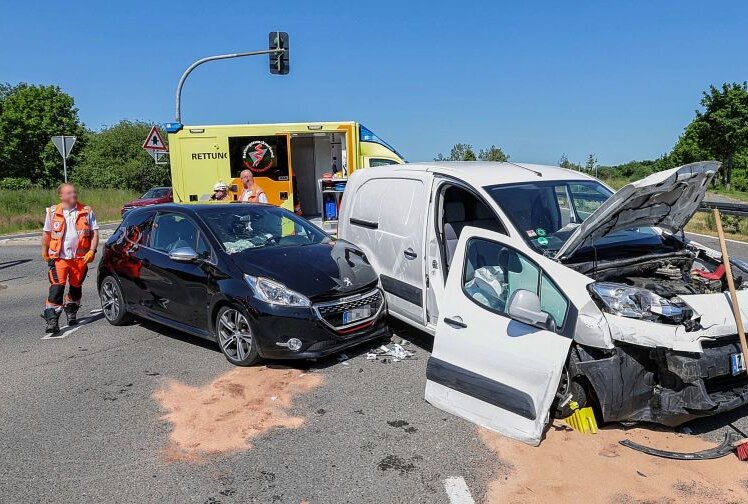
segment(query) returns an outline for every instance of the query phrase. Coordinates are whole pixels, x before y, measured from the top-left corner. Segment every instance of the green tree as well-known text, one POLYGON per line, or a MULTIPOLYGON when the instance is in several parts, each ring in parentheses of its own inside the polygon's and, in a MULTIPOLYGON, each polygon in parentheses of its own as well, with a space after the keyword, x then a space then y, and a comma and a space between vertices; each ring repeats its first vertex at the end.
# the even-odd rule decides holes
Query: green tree
POLYGON ((78 136, 78 141, 69 160, 70 167, 75 165, 77 154, 85 143, 85 129, 79 119, 73 98, 56 86, 31 85, 22 83, 15 86, 5 85, 0 86, 0 178, 24 178, 46 186, 52 186, 63 180, 62 159, 51 141, 52 136, 61 134, 78 136))
POLYGON ((508 161, 509 157, 505 154, 501 148, 491 145, 491 147, 479 150, 478 158, 483 161, 492 161, 503 162, 508 161))
POLYGON ((558 162, 558 166, 562 168, 568 169, 570 170, 581 171, 582 167, 578 164, 570 161, 564 152, 558 162))
POLYGON ((743 150, 748 148, 748 87, 747 82, 740 83, 724 83, 720 89, 712 86, 704 93, 701 101, 704 111, 696 111, 696 118, 692 124, 701 147, 723 163, 721 170, 722 183, 729 190, 731 186, 732 175, 736 154, 743 150))
POLYGON ((446 160, 453 161, 474 160, 476 159, 474 151, 472 149, 472 145, 468 144, 458 143, 451 148, 449 158, 446 160))
POLYGON ((86 187, 121 188, 139 191, 143 191, 150 187, 169 184, 169 165, 155 165, 152 157, 141 147, 152 125, 145 122, 123 120, 115 125, 92 134, 86 147, 81 154, 81 158, 73 174, 73 180, 86 187))
POLYGON ((467 161, 476 161, 477 159, 475 152, 473 151, 471 147, 468 147, 465 151, 462 160, 467 161))
POLYGON ((673 165, 667 167, 672 167, 708 159, 711 157, 710 153, 701 146, 696 123, 692 121, 685 129, 679 137, 670 154, 666 156, 668 161, 666 164, 673 165))
POLYGON ((471 144, 457 143, 451 148, 449 157, 445 157, 441 152, 433 159, 436 161, 474 161, 478 159, 489 161, 505 161, 510 158, 499 148, 494 145, 487 149, 481 149, 477 156, 471 144))
POLYGON ((584 167, 585 171, 590 172, 596 171, 595 170, 597 166, 597 160, 594 154, 589 154, 586 162, 584 167))

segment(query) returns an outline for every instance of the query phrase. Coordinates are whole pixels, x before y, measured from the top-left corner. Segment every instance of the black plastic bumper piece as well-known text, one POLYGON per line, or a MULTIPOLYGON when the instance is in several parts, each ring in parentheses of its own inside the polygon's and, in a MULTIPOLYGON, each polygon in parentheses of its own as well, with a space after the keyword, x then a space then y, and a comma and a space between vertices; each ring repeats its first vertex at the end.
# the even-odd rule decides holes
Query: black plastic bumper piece
POLYGON ((736 436, 733 433, 727 432, 722 443, 715 447, 697 452, 688 453, 668 451, 645 446, 627 439, 618 442, 622 445, 649 455, 665 458, 679 460, 706 460, 720 458, 732 453, 736 450, 733 444, 736 440, 736 436))
POLYGON ((703 353, 678 352, 663 348, 650 348, 631 345, 617 346, 612 354, 602 357, 595 357, 580 347, 580 360, 577 364, 578 371, 588 379, 598 398, 604 421, 647 421, 672 426, 676 426, 698 417, 709 416, 734 409, 748 403, 748 375, 744 372, 733 377, 730 367, 730 356, 741 351, 737 337, 724 337, 703 344, 703 353))

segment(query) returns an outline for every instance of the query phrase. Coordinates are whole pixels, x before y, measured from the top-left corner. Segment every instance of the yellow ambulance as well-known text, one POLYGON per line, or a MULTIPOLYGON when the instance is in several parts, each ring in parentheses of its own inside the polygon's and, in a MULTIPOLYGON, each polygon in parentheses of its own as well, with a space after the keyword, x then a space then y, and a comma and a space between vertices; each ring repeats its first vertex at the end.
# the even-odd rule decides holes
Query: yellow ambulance
POLYGON ((402 156, 392 147, 364 126, 356 122, 317 122, 309 123, 189 126, 166 124, 168 138, 174 202, 199 202, 208 199, 216 182, 223 181, 234 186, 229 196, 234 199, 241 188, 236 186, 240 172, 247 169, 253 173, 255 181, 265 192, 269 203, 278 205, 308 217, 322 216, 324 220, 335 220, 334 206, 338 206, 347 176, 357 169, 405 162, 402 156))

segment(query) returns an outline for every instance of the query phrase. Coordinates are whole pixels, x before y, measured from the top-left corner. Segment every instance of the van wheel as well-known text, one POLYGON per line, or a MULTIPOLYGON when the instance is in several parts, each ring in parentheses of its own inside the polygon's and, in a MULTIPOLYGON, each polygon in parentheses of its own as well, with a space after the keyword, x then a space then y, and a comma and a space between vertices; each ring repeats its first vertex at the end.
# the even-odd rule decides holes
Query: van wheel
POLYGON ((110 275, 105 277, 100 286, 99 291, 100 299, 102 310, 107 320, 110 324, 115 326, 124 325, 132 321, 132 315, 127 312, 125 300, 119 282, 112 276, 110 275))
MULTIPOLYGON (((576 402, 579 410, 589 405, 588 396, 587 391, 582 379, 577 378, 571 379, 571 381, 564 384, 564 378, 562 375, 562 384, 565 387, 559 387, 559 392, 564 399, 557 398, 555 404, 554 413, 554 417, 558 419, 566 418, 572 415, 574 411, 570 406, 571 402, 576 402), (571 393, 571 400, 562 405, 562 403, 571 393)), ((568 376, 565 369, 564 375, 568 376)))
POLYGON ((259 362, 260 358, 255 340, 247 318, 239 309, 232 306, 224 306, 217 312, 215 324, 216 338, 223 353, 229 362, 238 366, 250 366, 259 362))

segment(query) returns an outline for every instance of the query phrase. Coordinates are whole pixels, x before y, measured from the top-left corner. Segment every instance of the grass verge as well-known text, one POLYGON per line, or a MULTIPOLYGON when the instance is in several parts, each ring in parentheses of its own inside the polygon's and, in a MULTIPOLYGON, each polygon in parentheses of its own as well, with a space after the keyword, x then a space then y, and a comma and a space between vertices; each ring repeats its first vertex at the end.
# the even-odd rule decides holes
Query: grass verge
MULTIPOLYGON (((34 189, 32 190, 0 190, 0 235, 28 231, 41 231, 44 222, 45 208, 59 201, 54 189, 34 189)), ((137 197, 136 193, 127 190, 111 189, 80 189, 79 197, 81 202, 92 207, 99 222, 118 220, 120 216, 120 209, 123 203, 137 197)))
MULTIPOLYGON (((730 239, 748 242, 748 218, 734 216, 722 215, 723 229, 725 233, 725 237, 730 239)), ((712 212, 697 212, 686 226, 684 231, 718 237, 716 226, 712 212)))

